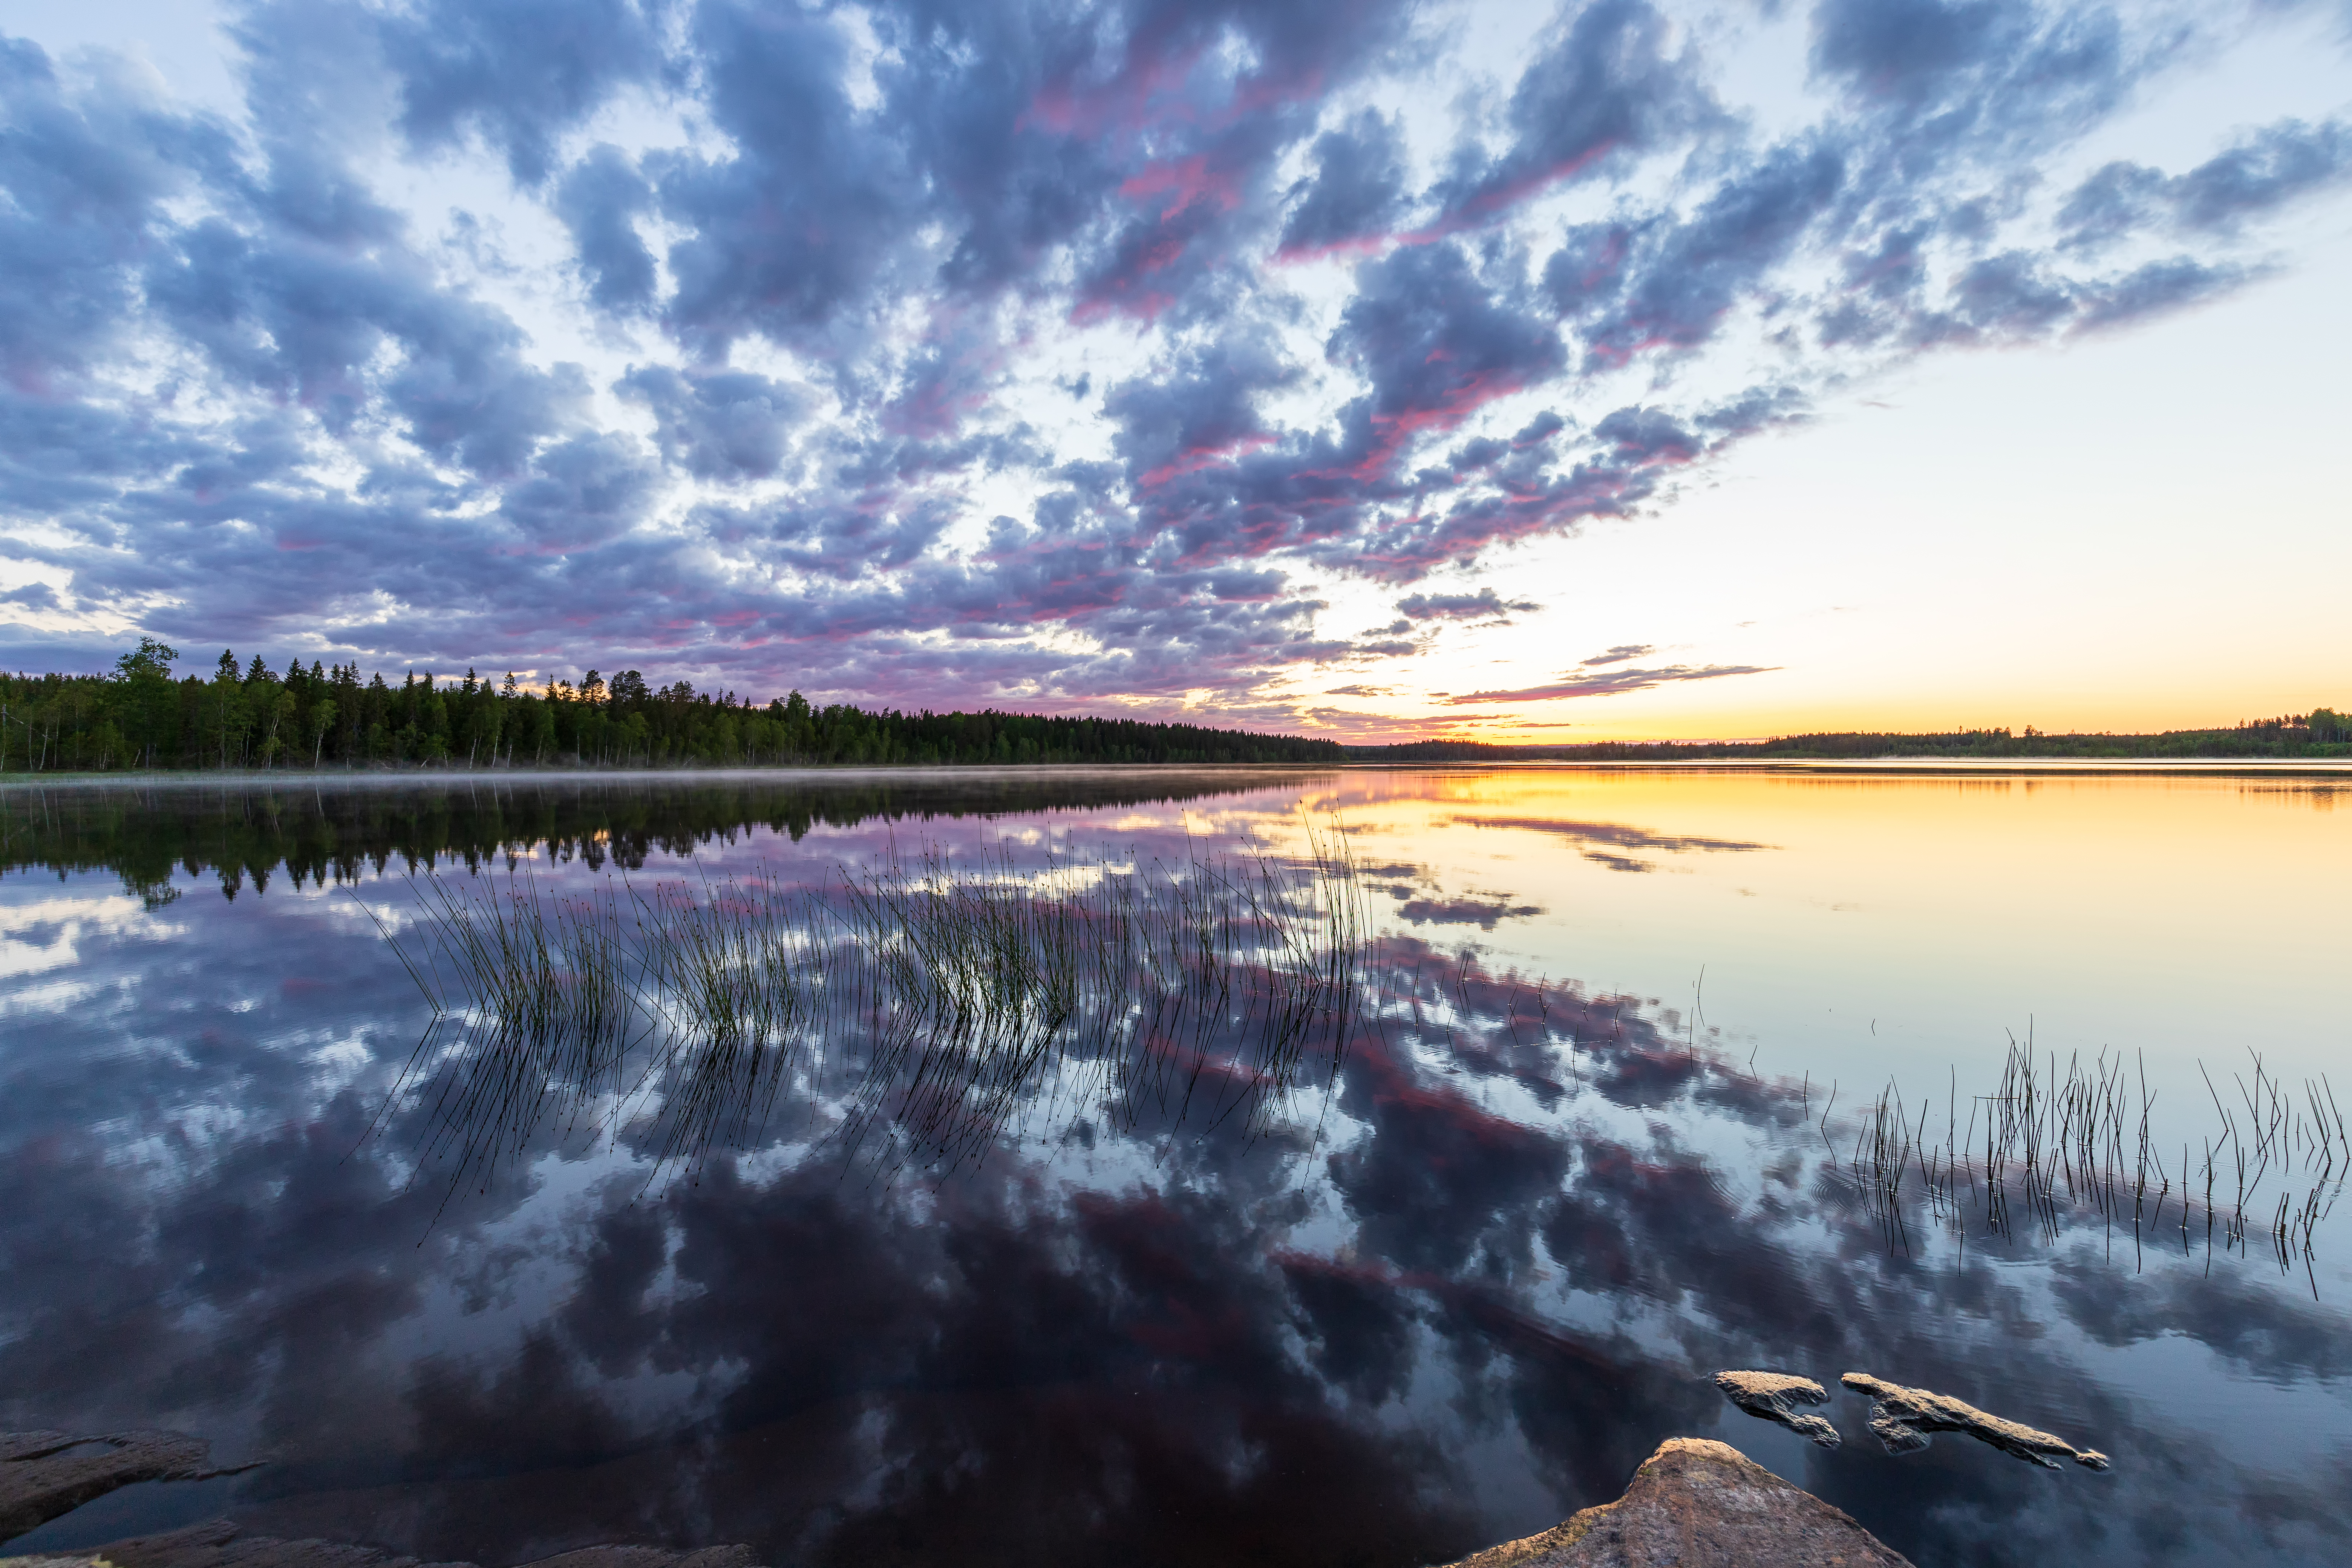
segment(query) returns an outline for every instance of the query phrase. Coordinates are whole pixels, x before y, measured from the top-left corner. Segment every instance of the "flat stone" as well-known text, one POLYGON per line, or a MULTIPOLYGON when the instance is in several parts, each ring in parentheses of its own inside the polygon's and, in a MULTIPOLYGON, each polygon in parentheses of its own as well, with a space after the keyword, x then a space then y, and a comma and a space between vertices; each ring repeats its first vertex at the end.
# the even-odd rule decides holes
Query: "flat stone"
POLYGON ((1827 1448, 1838 1447, 1843 1440, 1834 1426, 1824 1417, 1799 1410, 1796 1406, 1828 1405, 1831 1394, 1816 1381, 1797 1375, 1754 1371, 1723 1371, 1716 1374, 1714 1382, 1730 1402, 1747 1413, 1784 1426, 1827 1448))
POLYGON ((1618 1501, 1582 1510, 1548 1531, 1476 1552, 1449 1568, 1909 1568, 1908 1560, 1879 1542, 1846 1513, 1796 1488, 1725 1444, 1702 1438, 1669 1438, 1643 1464, 1618 1501))
POLYGON ((157 1430, 140 1430, 105 1435, 80 1435, 52 1431, 0 1433, 0 1542, 22 1534, 98 1497, 125 1485, 152 1480, 202 1479, 254 1467, 211 1468, 208 1443, 184 1434, 157 1430))
POLYGON ((1869 1425, 1889 1454, 1913 1453, 1927 1447, 1934 1432, 1954 1432, 1972 1436, 2005 1453, 2048 1468, 2059 1468, 2061 1458, 2101 1472, 2110 1468, 2108 1457, 2095 1449, 2080 1449, 2053 1435, 1984 1412, 1952 1396, 1891 1384, 1864 1373, 1846 1373, 1841 1379, 1846 1388, 1874 1398, 1869 1425))

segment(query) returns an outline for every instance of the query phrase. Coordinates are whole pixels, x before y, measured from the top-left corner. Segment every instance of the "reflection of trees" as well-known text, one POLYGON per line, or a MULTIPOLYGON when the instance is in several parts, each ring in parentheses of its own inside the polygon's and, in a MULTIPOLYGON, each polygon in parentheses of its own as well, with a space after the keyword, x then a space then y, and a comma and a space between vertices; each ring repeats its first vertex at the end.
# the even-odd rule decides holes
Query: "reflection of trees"
POLYGON ((650 854, 682 855, 761 826, 799 840, 814 827, 1036 815, 1055 810, 1183 801, 1235 793, 1234 776, 1170 769, 1022 777, 991 774, 834 784, 745 776, 421 782, 211 787, 195 784, 29 787, 0 791, 0 870, 36 866, 58 871, 113 869, 135 893, 161 886, 177 870, 215 874, 231 896, 248 880, 260 889, 281 869, 298 884, 352 880, 396 862, 408 869, 460 862, 471 869, 507 855, 539 850, 558 860, 641 868, 650 854))

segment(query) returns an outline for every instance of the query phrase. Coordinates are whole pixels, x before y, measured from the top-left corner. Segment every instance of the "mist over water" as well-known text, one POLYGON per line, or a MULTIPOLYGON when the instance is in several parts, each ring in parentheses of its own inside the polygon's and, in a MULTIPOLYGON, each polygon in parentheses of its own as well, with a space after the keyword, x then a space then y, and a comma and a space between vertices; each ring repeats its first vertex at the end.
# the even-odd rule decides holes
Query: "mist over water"
POLYGON ((13 1427, 175 1426, 273 1463, 235 1481, 121 1494, 8 1547, 61 1546, 226 1512, 251 1527, 499 1563, 600 1540, 753 1542, 767 1561, 1438 1563, 1609 1500, 1663 1436, 1717 1436, 1843 1508, 1918 1563, 2336 1562, 2352 1541, 2352 1245, 2300 1092, 2346 1058, 2352 1018, 2333 998, 2352 837, 2326 779, 1836 777, 1535 770, 1373 773, 1040 772, 0 792, 0 1417, 13 1427), (854 1020, 766 1073, 705 1073, 727 1112, 699 1143, 675 1137, 692 1065, 646 1029, 604 1077, 558 1068, 469 1101, 415 1068, 435 1012, 383 931, 425 952, 431 893, 699 909, 762 887, 844 909, 851 880, 925 863, 1071 881, 1255 865, 1309 887, 1310 837, 1339 826, 1367 916, 1349 1020, 1271 1079, 1237 1004, 1181 1060, 1142 1037, 1047 1051, 939 1139, 943 1100, 909 1094, 922 1059, 854 1020), (2043 1220, 1992 1229, 1980 1171, 1934 1203, 1925 1167, 1878 1198, 1865 1134, 1891 1082, 1925 1145, 1991 1109, 2015 1034, 2057 1077, 2128 1064, 2128 1165, 2144 1110, 2167 1191, 2105 1207, 2062 1186, 2043 1220), (2043 1472, 1955 1436, 1891 1458, 1841 1394, 1834 1452, 1731 1409, 1707 1380, 1730 1366, 1877 1376, 1946 1392, 2111 1455, 2111 1473, 2043 1472), (2304 1121, 2281 1123, 2242 1246, 2179 1199, 2184 1165, 2264 1138, 2254 1058, 2304 1121), (2273 1245, 2269 1194, 2321 1197, 2292 1258, 2273 1245), (459 1158, 489 1128, 498 1158, 459 1158))

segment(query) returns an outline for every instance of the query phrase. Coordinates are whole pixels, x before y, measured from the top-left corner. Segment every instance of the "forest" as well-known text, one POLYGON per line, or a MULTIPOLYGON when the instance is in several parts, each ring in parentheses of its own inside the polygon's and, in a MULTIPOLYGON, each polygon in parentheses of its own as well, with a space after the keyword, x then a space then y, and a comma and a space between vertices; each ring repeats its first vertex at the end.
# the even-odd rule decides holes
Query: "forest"
POLYGON ((255 770, 380 767, 486 767, 1098 763, 1339 763, 1346 752, 1332 742, 1124 720, 814 707, 798 691, 760 706, 731 692, 700 692, 683 680, 656 689, 635 670, 556 681, 541 691, 467 673, 454 681, 409 672, 394 686, 378 672, 362 683, 355 665, 290 664, 278 672, 257 655, 246 666, 225 649, 210 677, 173 674, 177 650, 150 637, 104 675, 0 675, 0 772, 53 773, 179 769, 255 770))
POLYGON ((923 764, 1483 763, 1518 760, 1671 763, 1714 760, 1922 758, 2314 759, 2352 757, 2352 716, 2325 707, 2216 729, 2144 734, 2045 734, 2029 726, 1931 733, 1852 732, 1794 735, 1754 742, 1671 742, 1517 746, 1441 740, 1373 746, 1120 719, 813 706, 798 690, 760 705, 732 692, 700 692, 686 680, 653 689, 637 670, 556 680, 541 690, 467 672, 455 680, 408 671, 395 686, 378 672, 362 683, 355 665, 290 662, 281 673, 258 656, 244 666, 225 649, 210 677, 173 674, 177 650, 150 637, 105 674, 0 674, 0 772, 47 773, 114 771, 923 764))
POLYGON ((1437 741, 1349 750, 1358 761, 1466 763, 1524 760, 1673 763, 1712 760, 2029 759, 2176 759, 2319 760, 2352 758, 2352 716, 2321 706, 2305 714, 2244 721, 2231 728, 2138 734, 2043 732, 2031 726, 2016 731, 2005 727, 1936 733, 1837 732, 1799 734, 1751 742, 1669 742, 1524 746, 1437 741))

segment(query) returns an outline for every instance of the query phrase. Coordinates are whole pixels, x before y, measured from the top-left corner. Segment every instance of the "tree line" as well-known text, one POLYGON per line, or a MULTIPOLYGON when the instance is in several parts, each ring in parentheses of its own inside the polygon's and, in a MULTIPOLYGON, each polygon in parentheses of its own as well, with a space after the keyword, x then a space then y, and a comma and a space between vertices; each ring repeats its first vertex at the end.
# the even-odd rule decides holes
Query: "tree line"
POLYGON ((868 710, 843 703, 815 708, 797 690, 760 706, 732 692, 705 692, 682 680, 656 689, 635 669, 526 689, 509 671, 500 682, 469 670, 455 681, 410 671, 394 686, 379 672, 362 683, 355 665, 291 662, 280 672, 257 655, 247 666, 225 649, 210 678, 173 673, 178 651, 149 637, 105 674, 0 675, 0 771, 43 773, 176 769, 270 770, 291 768, 870 764, 1337 763, 1347 755, 1334 742, 1125 720, 977 712, 868 710))
POLYGON ((1927 733, 1828 732, 1792 735, 1755 742, 1659 742, 1523 746, 1440 741, 1349 749, 1354 760, 1406 763, 1481 762, 1527 760, 1675 763, 1708 760, 1862 760, 1882 758, 2015 759, 2328 759, 2352 757, 2352 716, 2321 706, 2305 714, 2245 721, 2231 728, 2137 734, 2089 733, 2047 734, 2031 726, 2016 732, 2007 727, 1927 733))
POLYGON ((814 706, 797 690, 760 706, 732 692, 702 692, 682 679, 656 689, 635 669, 525 689, 511 671, 499 682, 468 670, 455 681, 407 671, 396 686, 377 672, 362 683, 356 664, 289 663, 278 672, 258 655, 244 666, 225 648, 210 678, 173 674, 177 650, 149 637, 105 674, 0 675, 0 772, 70 773, 142 770, 866 764, 1476 763, 1520 759, 1651 762, 1748 758, 2323 758, 2352 756, 2352 716, 2324 707, 2218 729, 2142 734, 2044 734, 2029 726, 1926 733, 1849 732, 1795 735, 1752 742, 1626 742, 1526 747, 1435 740, 1380 747, 1129 720, 814 706))

